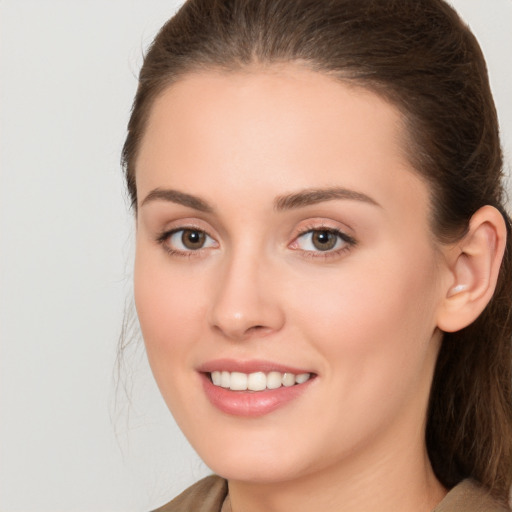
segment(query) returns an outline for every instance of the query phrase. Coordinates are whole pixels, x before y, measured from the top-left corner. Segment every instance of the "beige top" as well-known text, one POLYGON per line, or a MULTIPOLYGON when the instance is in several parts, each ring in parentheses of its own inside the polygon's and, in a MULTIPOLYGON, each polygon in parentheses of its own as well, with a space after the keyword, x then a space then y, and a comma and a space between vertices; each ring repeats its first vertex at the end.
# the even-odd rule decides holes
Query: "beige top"
MULTIPOLYGON (((187 489, 169 503, 155 510, 154 512, 231 512, 228 493, 227 481, 218 476, 212 475, 201 480, 187 489)), ((505 507, 493 499, 486 490, 470 479, 463 481, 451 490, 433 512, 510 512, 509 508, 505 507)))

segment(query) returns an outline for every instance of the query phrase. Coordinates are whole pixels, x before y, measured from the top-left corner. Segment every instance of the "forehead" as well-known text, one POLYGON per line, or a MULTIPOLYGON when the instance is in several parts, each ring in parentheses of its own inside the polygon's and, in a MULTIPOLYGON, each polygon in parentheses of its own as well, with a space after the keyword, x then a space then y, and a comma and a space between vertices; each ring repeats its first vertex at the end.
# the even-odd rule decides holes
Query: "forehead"
POLYGON ((226 72, 212 70, 188 74, 163 91, 153 103, 145 130, 146 138, 154 139, 164 126, 169 135, 175 125, 181 135, 213 135, 212 127, 228 129, 230 124, 237 132, 230 134, 237 140, 236 134, 259 136, 258 129, 263 128, 266 132, 284 143, 288 132, 295 136, 299 131, 313 138, 315 128, 325 129, 330 124, 339 131, 338 143, 343 137, 342 125, 353 132, 354 137, 367 133, 370 125, 381 126, 372 134, 393 142, 397 150, 402 144, 404 119, 396 107, 377 94, 352 82, 343 81, 331 75, 317 72, 298 64, 279 64, 281 65, 252 66, 240 71, 226 72), (283 124, 289 124, 286 132, 281 130, 283 124))
POLYGON ((389 194, 389 186, 400 187, 405 178, 393 179, 399 174, 415 175, 405 155, 404 119, 398 109, 378 95, 361 87, 345 83, 333 77, 296 65, 280 65, 229 73, 212 71, 189 74, 165 90, 153 103, 136 165, 137 185, 139 192, 168 184, 197 188, 198 178, 212 186, 218 179, 235 184, 250 175, 252 185, 268 180, 286 186, 292 180, 296 188, 337 185, 338 177, 344 187, 357 188, 371 184, 382 194, 389 194))

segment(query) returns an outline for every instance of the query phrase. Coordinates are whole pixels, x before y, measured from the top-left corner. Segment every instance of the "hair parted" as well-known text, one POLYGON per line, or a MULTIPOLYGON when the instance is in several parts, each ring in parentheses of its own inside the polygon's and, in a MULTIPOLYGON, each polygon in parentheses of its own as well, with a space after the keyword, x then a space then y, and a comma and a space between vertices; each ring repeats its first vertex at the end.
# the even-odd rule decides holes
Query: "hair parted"
POLYGON ((148 51, 141 70, 122 158, 132 205, 137 209, 137 193, 135 181, 137 154, 152 105, 161 92, 186 74, 203 70, 240 71, 255 65, 295 63, 371 90, 394 104, 404 116, 408 138, 407 151, 411 164, 431 188, 432 231, 441 243, 454 241, 465 233, 472 214, 483 205, 495 206, 504 215, 508 234, 507 245, 495 295, 481 316, 467 328, 454 333, 445 333, 433 380, 427 421, 426 442, 435 474, 445 486, 451 487, 466 477, 474 477, 503 501, 507 500, 512 477, 512 223, 505 209, 501 152, 497 116, 489 84, 485 61, 476 39, 452 8, 442 0, 189 0, 161 29, 148 51))

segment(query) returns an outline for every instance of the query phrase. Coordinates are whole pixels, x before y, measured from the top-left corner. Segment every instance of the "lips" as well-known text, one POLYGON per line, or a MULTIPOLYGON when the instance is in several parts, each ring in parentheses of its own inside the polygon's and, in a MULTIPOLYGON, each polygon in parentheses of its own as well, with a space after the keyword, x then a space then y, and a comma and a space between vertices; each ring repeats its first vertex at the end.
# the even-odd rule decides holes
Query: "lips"
POLYGON ((295 400, 307 390, 316 377, 315 373, 302 369, 285 366, 264 361, 256 361, 242 362, 230 360, 216 360, 201 366, 198 370, 202 378, 203 388, 208 399, 215 407, 225 413, 236 416, 253 417, 265 415, 295 400))

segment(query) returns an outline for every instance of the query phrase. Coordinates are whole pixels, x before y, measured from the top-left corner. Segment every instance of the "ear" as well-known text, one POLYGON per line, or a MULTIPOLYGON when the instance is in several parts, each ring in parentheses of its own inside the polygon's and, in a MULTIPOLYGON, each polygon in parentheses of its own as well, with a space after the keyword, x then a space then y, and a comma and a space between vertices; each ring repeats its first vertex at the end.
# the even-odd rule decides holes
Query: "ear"
POLYGON ((480 315, 491 299, 495 289, 506 242, 506 225, 501 213, 493 207, 488 205, 479 209, 471 218, 468 231, 465 236, 449 248, 446 258, 449 274, 446 284, 442 291, 444 295, 438 311, 437 326, 444 332, 455 332, 469 325, 480 315))

